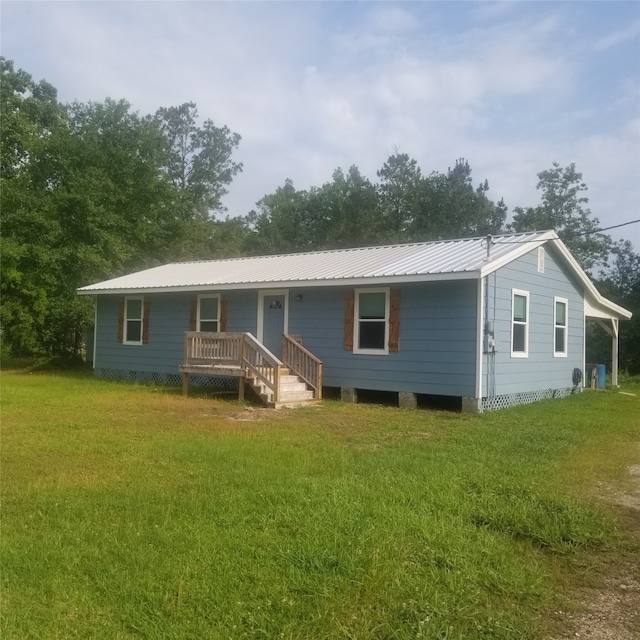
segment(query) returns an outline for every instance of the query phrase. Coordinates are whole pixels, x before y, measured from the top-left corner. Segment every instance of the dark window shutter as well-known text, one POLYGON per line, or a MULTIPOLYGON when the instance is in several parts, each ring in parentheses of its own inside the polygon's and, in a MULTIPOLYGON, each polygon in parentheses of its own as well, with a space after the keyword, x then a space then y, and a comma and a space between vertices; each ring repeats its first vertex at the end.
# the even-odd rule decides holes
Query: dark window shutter
POLYGON ((219 332, 227 332, 227 316, 228 302, 226 298, 221 298, 220 303, 220 311, 219 332))
POLYGON ((197 298, 191 302, 190 315, 190 331, 197 331, 197 298))
POLYGON ((124 326, 125 306, 125 302, 124 297, 120 303, 119 307, 118 318, 118 342, 122 343, 124 340, 124 326))
POLYGON ((389 330, 389 341, 388 348, 389 352, 399 352, 399 337, 400 315, 400 292, 397 290, 392 290, 390 296, 390 307, 389 330))
POLYGON ((353 291, 346 292, 345 299, 344 334, 344 350, 353 351, 354 321, 354 309, 355 295, 353 291))
POLYGON ((149 327, 150 309, 150 305, 149 300, 144 300, 143 309, 143 317, 142 338, 143 344, 147 344, 149 341, 149 327))

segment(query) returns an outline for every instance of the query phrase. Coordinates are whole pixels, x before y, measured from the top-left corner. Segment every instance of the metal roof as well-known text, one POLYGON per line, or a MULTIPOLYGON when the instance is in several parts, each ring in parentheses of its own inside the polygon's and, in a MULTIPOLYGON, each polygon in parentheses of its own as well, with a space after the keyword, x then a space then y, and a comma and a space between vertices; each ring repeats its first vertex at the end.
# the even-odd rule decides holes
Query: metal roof
POLYGON ((236 289, 264 289, 339 285, 372 286, 408 282, 482 278, 535 248, 549 242, 560 254, 571 271, 583 285, 590 316, 631 318, 630 312, 602 296, 553 230, 491 236, 490 248, 485 237, 368 247, 292 254, 217 260, 171 263, 83 287, 77 290, 80 295, 111 294, 138 294, 173 291, 218 291, 236 289))
POLYGON ((167 291, 188 291, 305 286, 325 286, 339 284, 370 285, 418 281, 481 277, 551 239, 558 239, 554 231, 494 236, 488 253, 486 237, 381 246, 280 255, 191 262, 171 263, 83 287, 77 291, 82 294, 145 293, 167 291))

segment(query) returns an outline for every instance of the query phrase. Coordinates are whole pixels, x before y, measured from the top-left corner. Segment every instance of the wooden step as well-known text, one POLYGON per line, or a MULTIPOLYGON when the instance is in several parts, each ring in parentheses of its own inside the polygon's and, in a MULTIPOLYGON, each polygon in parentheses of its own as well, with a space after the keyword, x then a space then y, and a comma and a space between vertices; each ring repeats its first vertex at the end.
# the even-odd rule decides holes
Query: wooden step
POLYGON ((302 382, 291 382, 293 383, 281 384, 280 387, 280 394, 286 394, 293 393, 301 391, 306 391, 307 387, 306 383, 302 382))
MULTIPOLYGON (((313 400, 314 395, 312 390, 305 389, 296 391, 284 392, 281 390, 279 401, 294 402, 313 400)), ((269 403, 273 401, 273 395, 271 392, 267 392, 264 388, 255 388, 255 390, 264 401, 269 403)))
POLYGON ((283 407, 297 406, 314 402, 314 392, 308 388, 307 384, 297 375, 292 375, 288 372, 280 376, 280 392, 278 402, 274 402, 273 394, 267 386, 252 376, 247 376, 247 381, 265 405, 276 408, 283 407))
POLYGON ((287 401, 312 400, 314 395, 312 390, 304 389, 300 390, 289 391, 281 390, 280 397, 280 401, 287 401))

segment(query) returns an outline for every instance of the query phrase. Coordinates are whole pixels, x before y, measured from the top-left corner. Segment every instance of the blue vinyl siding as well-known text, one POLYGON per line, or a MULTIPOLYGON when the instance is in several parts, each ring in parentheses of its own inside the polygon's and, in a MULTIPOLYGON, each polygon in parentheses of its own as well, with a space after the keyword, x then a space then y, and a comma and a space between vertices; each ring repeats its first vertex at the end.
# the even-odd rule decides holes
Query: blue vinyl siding
POLYGON ((304 289, 302 301, 297 301, 291 296, 289 322, 289 333, 302 335, 303 344, 323 361, 324 384, 330 386, 457 396, 474 395, 476 335, 476 281, 455 281, 390 287, 400 291, 400 328, 399 351, 383 355, 364 355, 345 350, 343 345, 345 294, 354 288, 304 289))
POLYGON ((144 296, 149 302, 149 340, 147 344, 137 345, 124 345, 118 342, 118 314, 122 296, 98 296, 98 317, 96 337, 96 357, 94 365, 97 368, 151 372, 158 373, 177 373, 177 362, 182 360, 184 345, 184 332, 189 329, 191 296, 183 294, 165 296, 157 295, 144 296))
MULTIPOLYGON (((345 293, 355 288, 328 287, 291 290, 289 309, 289 333, 302 336, 303 344, 323 361, 324 384, 328 386, 459 396, 473 396, 475 387, 476 329, 476 281, 455 281, 391 287, 400 291, 400 350, 386 355, 364 355, 345 350, 343 344, 344 333, 345 293), (295 300, 300 292, 303 298, 295 300)), ((183 357, 184 332, 189 330, 191 304, 196 294, 167 293, 149 295, 149 343, 131 346, 118 343, 118 311, 122 296, 99 296, 95 368, 176 374, 183 357)), ((228 319, 227 330, 257 333, 258 291, 240 291, 222 293, 227 300, 228 319)))
MULTIPOLYGON (((182 364, 184 348, 184 333, 190 329, 191 303, 196 300, 196 294, 170 293, 166 294, 150 294, 144 298, 149 301, 149 342, 141 345, 124 345, 118 342, 118 312, 123 296, 98 296, 98 317, 96 335, 96 349, 95 368, 137 371, 167 374, 177 374, 179 365, 182 364)), ((233 291, 222 295, 228 300, 228 331, 249 331, 255 334, 257 319, 257 292, 237 293, 233 291)))
POLYGON ((487 319, 494 322, 496 345, 496 355, 483 355, 483 395, 503 395, 527 391, 538 391, 571 387, 573 368, 583 368, 584 308, 582 288, 567 271, 551 248, 547 244, 544 274, 537 272, 537 250, 532 251, 487 277, 485 285, 489 310, 487 319), (511 357, 512 288, 529 292, 529 315, 528 358, 511 357), (568 299, 568 352, 566 357, 554 357, 554 296, 568 299), (490 362, 495 358, 495 368, 490 362))

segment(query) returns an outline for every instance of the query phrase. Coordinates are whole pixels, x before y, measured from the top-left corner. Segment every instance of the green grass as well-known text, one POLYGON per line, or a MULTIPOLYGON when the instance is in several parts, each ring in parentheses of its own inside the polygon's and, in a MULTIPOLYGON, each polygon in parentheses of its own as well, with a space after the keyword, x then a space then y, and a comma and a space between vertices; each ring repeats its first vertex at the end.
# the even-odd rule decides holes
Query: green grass
POLYGON ((312 409, 262 411, 233 401, 202 397, 183 399, 176 390, 96 381, 83 372, 11 372, 2 374, 2 637, 7 639, 90 638, 190 638, 515 639, 544 637, 548 616, 569 584, 582 579, 585 568, 610 565, 635 549, 611 510, 592 495, 598 481, 622 481, 626 465, 637 461, 640 385, 627 387, 638 397, 600 391, 479 416, 327 402, 312 409))

